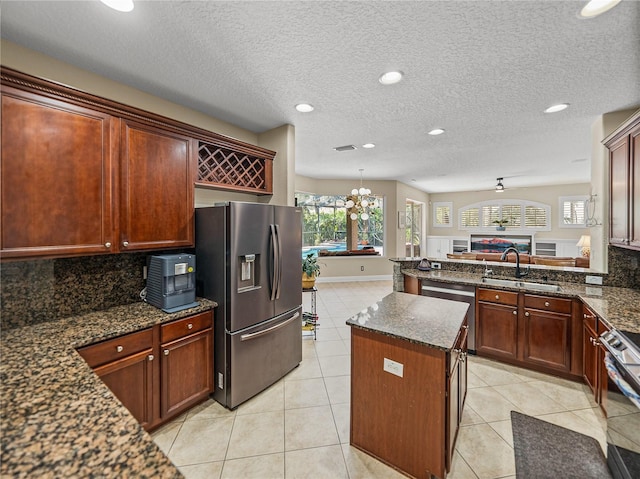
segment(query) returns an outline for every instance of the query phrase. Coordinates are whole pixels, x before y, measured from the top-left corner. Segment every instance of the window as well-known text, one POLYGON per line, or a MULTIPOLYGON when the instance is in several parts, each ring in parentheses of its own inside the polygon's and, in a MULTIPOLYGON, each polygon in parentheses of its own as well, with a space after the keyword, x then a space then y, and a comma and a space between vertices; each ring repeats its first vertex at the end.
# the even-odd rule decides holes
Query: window
POLYGON ((550 231, 550 206, 545 204, 522 200, 493 200, 471 204, 459 209, 459 229, 476 230, 489 229, 498 226, 499 220, 507 220, 502 224, 508 229, 530 229, 546 231, 550 231))
POLYGON ((453 223, 452 217, 453 203, 449 202, 434 202, 433 205, 433 227, 452 227, 453 223))
POLYGON ((570 227, 586 227, 587 211, 587 196, 579 196, 577 197, 560 197, 559 202, 559 218, 560 216, 559 226, 567 228, 570 227))
MULTIPOLYGON (((347 221, 353 221, 348 218, 346 204, 346 195, 315 195, 296 192, 295 196, 298 206, 302 208, 303 214, 302 247, 303 257, 310 252, 317 253, 321 249, 326 249, 332 251, 346 250, 347 221)), ((383 228, 384 224, 383 211, 383 196, 370 195, 377 200, 378 207, 368 206, 368 212, 369 216, 367 220, 358 219, 358 248, 361 249, 365 246, 372 246, 383 255, 383 228)))

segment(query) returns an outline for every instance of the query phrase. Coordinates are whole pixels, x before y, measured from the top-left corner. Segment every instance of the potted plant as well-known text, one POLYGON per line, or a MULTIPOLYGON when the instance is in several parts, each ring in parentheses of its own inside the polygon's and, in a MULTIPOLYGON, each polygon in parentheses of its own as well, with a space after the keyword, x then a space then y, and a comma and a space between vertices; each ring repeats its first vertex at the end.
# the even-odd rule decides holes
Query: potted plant
POLYGON ((505 231, 505 226, 503 226, 509 222, 509 220, 504 218, 502 219, 497 219, 493 221, 493 223, 498 225, 496 228, 497 231, 505 231))
POLYGON ((306 289, 314 288, 316 277, 320 275, 320 266, 314 253, 308 253, 306 257, 302 260, 302 287, 306 289))

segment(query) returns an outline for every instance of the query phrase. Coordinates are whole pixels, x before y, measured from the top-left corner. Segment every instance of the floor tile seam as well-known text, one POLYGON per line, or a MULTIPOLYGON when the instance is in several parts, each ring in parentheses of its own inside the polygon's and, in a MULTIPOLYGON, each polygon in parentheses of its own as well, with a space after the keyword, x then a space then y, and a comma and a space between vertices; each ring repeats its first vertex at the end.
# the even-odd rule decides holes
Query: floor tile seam
POLYGON ((454 452, 457 452, 463 462, 465 463, 476 479, 479 479, 479 477, 473 469, 469 463, 464 457, 460 451, 458 451, 457 443, 454 449, 454 452))
POLYGON ((176 440, 180 433, 185 423, 185 421, 181 422, 177 432, 176 433, 171 442, 171 444, 168 450, 166 454, 168 457, 174 445, 176 440))
POLYGON ((235 422, 237 415, 236 413, 233 417, 233 421, 225 449, 224 460, 225 462, 227 459, 227 455, 229 451, 230 442, 232 437, 235 426, 235 422))
MULTIPOLYGON (((511 400, 500 392, 499 390, 495 389, 494 389, 498 394, 515 407, 516 412, 524 412, 522 407, 521 407, 516 404, 511 400)), ((544 395, 546 397, 558 406, 562 408, 562 411, 555 411, 558 412, 564 412, 566 411, 565 406, 541 392, 540 394, 544 395)), ((512 384, 507 384, 497 385, 497 387, 514 385, 516 383, 510 383, 512 384)), ((490 386, 490 387, 495 388, 494 386, 490 386)))
MULTIPOLYGON (((284 455, 286 451, 285 452, 284 447, 283 445, 283 449, 278 451, 261 453, 242 456, 230 458, 223 461, 225 464, 232 461, 248 459, 252 458, 268 456, 280 454, 284 455)), ((221 462, 219 461, 209 461, 212 462, 221 462)))
MULTIPOLYGON (((557 404, 565 409, 566 413, 571 411, 580 409, 584 409, 585 408, 581 408, 571 409, 569 408, 552 397, 548 394, 547 394, 541 389, 539 389, 539 393, 543 395, 557 404)), ((578 390, 574 390, 574 391, 579 392, 578 390)), ((586 396, 584 392, 582 393, 586 396)), ((544 384, 548 384, 550 383, 546 383, 544 384)), ((555 384, 553 383, 552 383, 550 384, 555 384)))

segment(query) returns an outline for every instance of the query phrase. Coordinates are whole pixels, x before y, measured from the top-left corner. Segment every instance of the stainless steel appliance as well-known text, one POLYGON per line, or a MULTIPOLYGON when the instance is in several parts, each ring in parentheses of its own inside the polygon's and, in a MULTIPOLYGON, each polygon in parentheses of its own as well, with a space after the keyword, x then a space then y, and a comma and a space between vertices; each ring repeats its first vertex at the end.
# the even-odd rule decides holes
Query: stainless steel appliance
POLYGON ((469 304, 469 307, 467 315, 469 328, 468 333, 468 350, 475 353, 475 286, 449 283, 445 283, 422 279, 422 295, 432 297, 462 302, 469 304))
POLYGON ((633 332, 614 330, 603 333, 600 339, 608 352, 605 359, 605 363, 609 377, 610 383, 607 393, 607 462, 614 479, 635 479, 640 478, 640 334, 633 332))
POLYGON ((199 261, 196 278, 198 295, 217 301, 214 325, 214 398, 223 405, 232 409, 274 383, 299 364, 302 358, 301 306, 302 302, 301 269, 301 208, 250 203, 230 202, 218 206, 196 209, 196 255, 199 261))
POLYGON ((195 282, 195 256, 191 254, 170 254, 168 255, 154 255, 149 257, 148 265, 146 301, 166 312, 171 313, 199 305, 195 300, 196 291, 195 282))

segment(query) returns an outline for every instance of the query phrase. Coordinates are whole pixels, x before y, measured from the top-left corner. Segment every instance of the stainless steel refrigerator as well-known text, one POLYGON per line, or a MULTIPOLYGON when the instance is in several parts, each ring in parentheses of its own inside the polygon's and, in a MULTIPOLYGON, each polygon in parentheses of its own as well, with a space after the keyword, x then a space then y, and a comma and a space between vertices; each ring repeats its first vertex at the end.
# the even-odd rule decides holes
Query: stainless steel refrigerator
POLYGON ((229 202, 219 206, 196 209, 196 255, 198 267, 196 271, 197 294, 215 301, 219 304, 214 313, 214 399, 231 410, 274 383, 299 364, 302 358, 301 308, 302 299, 301 272, 301 208, 253 203, 229 202))

